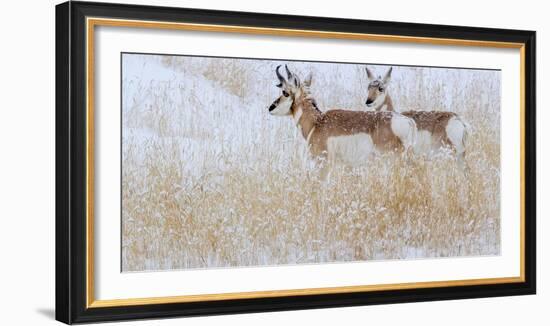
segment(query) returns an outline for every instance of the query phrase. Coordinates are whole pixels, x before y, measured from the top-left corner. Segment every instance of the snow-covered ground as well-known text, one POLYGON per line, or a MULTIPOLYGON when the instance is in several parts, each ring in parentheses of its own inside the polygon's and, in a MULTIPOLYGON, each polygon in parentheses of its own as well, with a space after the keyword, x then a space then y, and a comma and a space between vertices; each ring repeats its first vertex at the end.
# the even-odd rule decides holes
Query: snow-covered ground
MULTIPOLYGON (((394 67, 389 91, 397 109, 447 110, 459 113, 473 126, 473 134, 467 145, 470 174, 465 177, 447 155, 428 161, 419 157, 406 161, 394 155, 377 157, 360 168, 339 170, 328 183, 321 182, 308 155, 305 143, 291 119, 269 116, 267 108, 279 95, 274 69, 278 64, 286 64, 301 77, 313 72, 312 94, 322 110, 337 108, 365 110, 367 80, 364 65, 123 54, 123 216, 123 271, 308 263, 378 259, 403 259, 473 255, 492 255, 500 253, 499 194, 500 174, 500 72, 461 69, 394 67)), ((389 66, 369 66, 382 76, 389 66)))

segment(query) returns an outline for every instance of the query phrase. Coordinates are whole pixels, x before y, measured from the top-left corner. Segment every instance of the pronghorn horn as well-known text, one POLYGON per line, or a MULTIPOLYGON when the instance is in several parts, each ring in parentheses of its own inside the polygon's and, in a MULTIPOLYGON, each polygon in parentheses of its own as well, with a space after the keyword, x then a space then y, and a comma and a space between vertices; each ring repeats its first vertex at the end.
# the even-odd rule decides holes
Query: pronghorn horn
POLYGON ((276 74, 281 84, 280 85, 284 84, 286 82, 284 78, 280 73, 279 70, 281 66, 280 64, 279 66, 277 66, 276 70, 276 74))
POLYGON ((286 64, 285 65, 285 69, 287 73, 287 79, 290 79, 292 76, 292 74, 288 68, 286 64))
POLYGON ((299 81, 298 77, 291 72, 290 71, 285 63, 285 67, 287 74, 288 77, 286 78, 290 81, 293 82, 295 86, 297 86, 299 85, 299 81))

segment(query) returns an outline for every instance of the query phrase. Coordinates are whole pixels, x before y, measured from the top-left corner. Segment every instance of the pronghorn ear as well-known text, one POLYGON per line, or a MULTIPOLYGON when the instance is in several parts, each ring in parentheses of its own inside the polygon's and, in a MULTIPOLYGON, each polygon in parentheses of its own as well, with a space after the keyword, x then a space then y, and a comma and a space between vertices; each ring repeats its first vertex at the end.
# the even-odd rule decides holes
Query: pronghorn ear
POLYGON ((300 84, 300 82, 297 76, 291 72, 286 64, 285 65, 285 69, 287 74, 287 78, 288 82, 289 82, 293 83, 295 87, 298 87, 300 84))
POLYGON ((393 67, 390 67, 386 74, 385 75, 383 80, 386 85, 391 79, 391 75, 393 67))
POLYGON ((312 82, 312 72, 310 72, 307 76, 305 80, 304 81, 304 85, 308 87, 310 87, 312 82))
POLYGON ((365 67, 367 74, 368 79, 371 80, 375 79, 375 76, 373 72, 367 67, 365 67))

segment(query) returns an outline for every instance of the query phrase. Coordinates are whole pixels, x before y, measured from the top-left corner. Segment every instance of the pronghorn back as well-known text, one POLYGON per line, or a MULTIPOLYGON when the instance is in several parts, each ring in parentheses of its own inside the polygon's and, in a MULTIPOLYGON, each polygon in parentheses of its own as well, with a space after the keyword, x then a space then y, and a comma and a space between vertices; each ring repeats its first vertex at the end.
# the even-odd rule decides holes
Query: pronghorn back
POLYGON ((413 120, 394 112, 372 112, 341 110, 331 110, 322 114, 319 118, 312 133, 308 136, 308 143, 314 156, 326 154, 329 161, 340 161, 351 165, 364 164, 369 157, 377 153, 390 152, 402 152, 413 146, 415 140, 416 128, 413 120))
POLYGON ((443 146, 447 146, 453 150, 458 154, 464 155, 465 149, 465 139, 469 128, 467 124, 461 119, 459 115, 453 112, 443 111, 406 111, 401 114, 414 120, 418 129, 419 134, 417 147, 429 150, 443 146))
POLYGON ((406 111, 400 113, 414 120, 416 124, 417 128, 419 132, 426 131, 430 133, 434 140, 443 144, 448 145, 452 145, 449 140, 447 135, 446 128, 450 120, 457 117, 457 113, 442 111, 406 111))
POLYGON ((403 150, 405 146, 409 146, 408 141, 399 137, 403 133, 399 130, 393 130, 400 128, 393 119, 399 119, 399 115, 392 112, 379 112, 339 110, 330 110, 323 114, 318 124, 318 133, 326 133, 328 137, 333 137, 350 135, 364 133, 371 136, 374 146, 380 151, 403 150))

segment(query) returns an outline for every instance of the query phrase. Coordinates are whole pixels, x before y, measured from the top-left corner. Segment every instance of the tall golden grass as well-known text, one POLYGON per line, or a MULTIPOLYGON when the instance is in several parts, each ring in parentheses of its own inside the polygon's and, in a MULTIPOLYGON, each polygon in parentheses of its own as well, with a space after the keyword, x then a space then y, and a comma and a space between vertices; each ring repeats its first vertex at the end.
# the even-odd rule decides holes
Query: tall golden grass
MULTIPOLYGON (((323 181, 308 155, 305 142, 290 119, 268 116, 267 107, 277 96, 274 68, 279 62, 253 60, 125 55, 126 65, 123 71, 122 212, 122 271, 133 271, 357 261, 372 260, 494 255, 500 254, 500 72, 449 69, 397 67, 389 91, 398 109, 448 110, 458 112, 473 126, 466 145, 468 174, 459 169, 452 155, 442 151, 433 157, 386 154, 375 157, 359 168, 333 168, 330 179, 323 181), (140 74, 128 73, 146 65, 150 66, 140 74)), ((315 71, 312 92, 324 111, 329 107, 364 108, 366 78, 363 66, 293 62, 292 67, 300 73, 315 71)), ((386 67, 375 67, 382 73, 386 67)))

